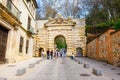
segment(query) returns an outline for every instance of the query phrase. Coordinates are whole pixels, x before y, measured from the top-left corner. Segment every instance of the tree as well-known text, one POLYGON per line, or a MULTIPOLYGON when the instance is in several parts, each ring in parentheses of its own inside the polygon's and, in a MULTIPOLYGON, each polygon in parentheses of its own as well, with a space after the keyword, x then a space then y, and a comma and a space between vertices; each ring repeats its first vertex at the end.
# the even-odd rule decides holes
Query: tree
POLYGON ((88 12, 88 14, 86 16, 86 23, 88 27, 87 26, 87 31, 90 32, 96 33, 104 31, 105 28, 106 30, 106 28, 114 26, 116 23, 117 25, 116 21, 117 23, 120 17, 120 4, 119 6, 120 0, 87 0, 87 2, 85 4, 85 8, 87 8, 88 12))
POLYGON ((65 17, 80 18, 81 12, 82 11, 81 8, 81 0, 37 0, 38 6, 39 8, 37 10, 37 19, 48 19, 50 17, 54 18, 58 12, 59 13, 61 14, 65 17), (42 4, 39 4, 40 3, 42 4))
POLYGON ((56 44, 58 49, 66 48, 67 47, 66 42, 64 37, 60 36, 55 39, 55 44, 56 44))

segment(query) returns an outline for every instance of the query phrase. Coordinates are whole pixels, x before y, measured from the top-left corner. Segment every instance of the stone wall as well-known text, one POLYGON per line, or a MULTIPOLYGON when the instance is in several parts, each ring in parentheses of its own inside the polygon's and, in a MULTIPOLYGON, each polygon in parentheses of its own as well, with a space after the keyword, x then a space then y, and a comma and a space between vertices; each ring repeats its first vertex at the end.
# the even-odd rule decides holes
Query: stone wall
POLYGON ((97 51, 96 46, 96 39, 94 39, 94 40, 90 42, 87 46, 87 52, 90 53, 86 55, 90 57, 90 58, 94 58, 95 60, 96 56, 96 49, 97 51))
POLYGON ((113 33, 111 33, 111 45, 112 51, 113 55, 112 53, 113 59, 113 64, 119 66, 120 66, 120 30, 118 31, 117 31, 113 33))
POLYGON ((120 30, 118 31, 116 31, 112 29, 109 29, 107 30, 95 38, 87 44, 87 56, 91 58, 105 62, 116 65, 118 66, 120 63, 120 30))

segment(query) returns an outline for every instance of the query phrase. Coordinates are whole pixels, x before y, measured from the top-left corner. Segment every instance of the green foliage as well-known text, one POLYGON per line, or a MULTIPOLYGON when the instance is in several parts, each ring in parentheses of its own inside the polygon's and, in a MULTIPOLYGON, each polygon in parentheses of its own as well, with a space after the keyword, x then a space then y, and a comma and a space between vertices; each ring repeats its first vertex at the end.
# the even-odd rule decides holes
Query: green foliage
MULTIPOLYGON (((112 27, 117 30, 120 29, 120 18, 119 20, 120 16, 120 4, 119 6, 120 0, 93 0, 93 2, 90 3, 92 4, 87 6, 91 7, 89 9, 89 13, 86 17, 86 23, 87 27, 86 28, 86 32, 94 33, 98 33, 103 31, 107 28, 112 27)), ((88 1, 92 1, 92 0, 88 0, 88 1)))
POLYGON ((55 43, 56 43, 58 49, 65 48, 67 47, 66 41, 65 41, 64 37, 58 37, 55 39, 55 43))
POLYGON ((120 20, 118 20, 113 27, 114 27, 115 30, 119 30, 120 28, 120 20))
POLYGON ((108 28, 114 26, 115 22, 111 21, 107 21, 107 22, 97 24, 94 26, 88 25, 90 26, 86 26, 86 32, 89 33, 99 33, 108 28))

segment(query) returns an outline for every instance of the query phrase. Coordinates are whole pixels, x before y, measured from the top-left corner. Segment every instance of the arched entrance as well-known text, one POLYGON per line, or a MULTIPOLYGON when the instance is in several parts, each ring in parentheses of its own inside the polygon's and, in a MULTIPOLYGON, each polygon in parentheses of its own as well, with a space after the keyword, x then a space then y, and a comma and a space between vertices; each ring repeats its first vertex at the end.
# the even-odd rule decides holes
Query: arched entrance
POLYGON ((43 49, 44 48, 39 48, 39 55, 37 56, 41 57, 41 56, 43 49))
POLYGON ((82 50, 83 49, 79 47, 77 48, 76 49, 76 56, 78 57, 82 57, 83 55, 82 50))
POLYGON ((67 46, 65 37, 63 35, 59 35, 55 37, 54 40, 54 48, 55 52, 56 50, 60 51, 63 55, 66 55, 67 50, 67 46))

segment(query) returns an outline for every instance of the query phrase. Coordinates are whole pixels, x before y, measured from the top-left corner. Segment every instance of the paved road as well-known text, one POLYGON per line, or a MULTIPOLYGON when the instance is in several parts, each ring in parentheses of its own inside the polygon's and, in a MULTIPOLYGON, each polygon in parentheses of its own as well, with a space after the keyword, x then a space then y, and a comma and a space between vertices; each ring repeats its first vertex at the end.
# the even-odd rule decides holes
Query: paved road
POLYGON ((91 73, 93 72, 85 68, 83 68, 83 65, 79 64, 73 60, 72 60, 69 58, 56 58, 58 59, 49 60, 45 60, 43 61, 39 64, 35 66, 36 67, 30 70, 31 69, 29 69, 26 74, 25 74, 22 76, 16 76, 12 79, 10 80, 112 80, 111 78, 103 76, 97 76, 91 73), (83 75, 86 74, 86 76, 83 75))

